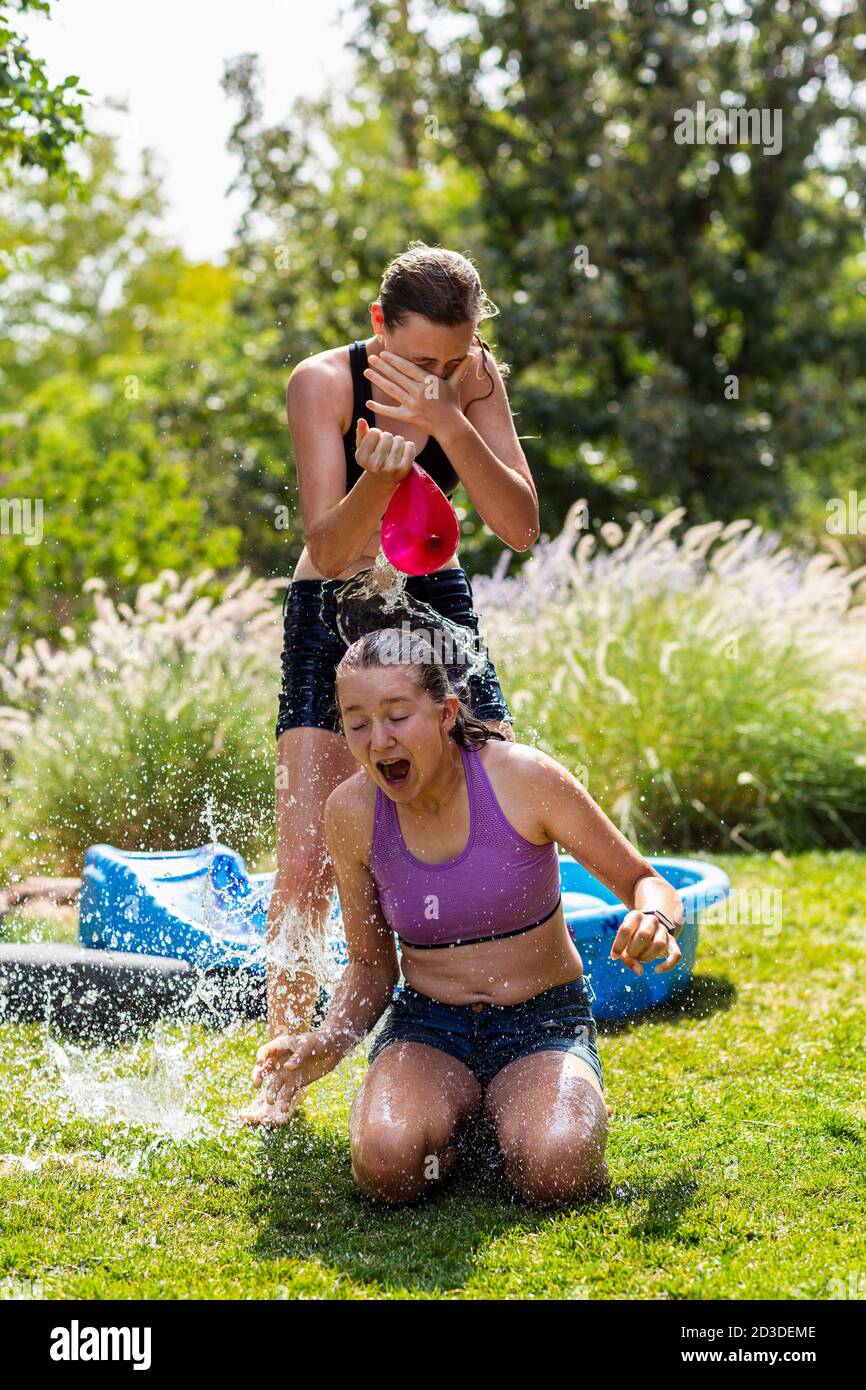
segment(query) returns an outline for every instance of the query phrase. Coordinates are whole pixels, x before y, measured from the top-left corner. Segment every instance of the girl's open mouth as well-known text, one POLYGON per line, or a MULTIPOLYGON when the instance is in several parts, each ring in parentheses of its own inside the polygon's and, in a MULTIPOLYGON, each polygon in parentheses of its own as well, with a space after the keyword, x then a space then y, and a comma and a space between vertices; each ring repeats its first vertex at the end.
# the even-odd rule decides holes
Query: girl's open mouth
POLYGON ((380 761, 376 764, 388 784, 395 787, 403 786, 408 780, 410 772, 410 764, 408 759, 401 758, 380 761))

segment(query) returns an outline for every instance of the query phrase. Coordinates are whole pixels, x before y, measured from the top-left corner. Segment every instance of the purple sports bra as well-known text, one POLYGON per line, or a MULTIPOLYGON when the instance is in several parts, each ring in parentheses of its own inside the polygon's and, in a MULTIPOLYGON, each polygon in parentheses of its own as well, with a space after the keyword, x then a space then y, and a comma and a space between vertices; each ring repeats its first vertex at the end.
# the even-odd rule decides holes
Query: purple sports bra
POLYGON ((536 845, 519 835, 502 811, 478 751, 461 748, 470 809, 470 832, 464 851, 454 859, 443 863, 425 863, 411 854, 404 841, 394 802, 377 787, 370 867, 385 919, 403 944, 412 948, 444 947, 497 939, 529 930, 551 917, 561 901, 559 859, 556 844, 536 845))

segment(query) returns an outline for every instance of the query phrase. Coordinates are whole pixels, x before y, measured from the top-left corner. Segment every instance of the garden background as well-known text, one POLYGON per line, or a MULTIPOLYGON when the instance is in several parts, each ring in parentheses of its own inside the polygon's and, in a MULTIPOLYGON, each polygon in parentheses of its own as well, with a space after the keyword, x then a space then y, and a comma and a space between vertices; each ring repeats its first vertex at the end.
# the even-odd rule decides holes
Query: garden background
MULTIPOLYGON (((43 1029, 0 1024, 10 1077, 0 1177, 18 1197, 4 1249, 9 1278, 35 1267, 58 1295, 286 1290, 342 1295, 828 1296, 864 1269, 864 1230, 848 1202, 863 1190, 866 1113, 862 1102, 866 796, 866 482, 866 255, 864 251, 866 36, 862 7, 847 0, 586 0, 468 0, 346 4, 345 34, 354 80, 265 123, 255 55, 232 58, 223 77, 246 210, 225 263, 190 262, 159 227, 162 192, 152 165, 122 169, 114 140, 87 129, 86 73, 54 87, 15 22, 45 0, 0 2, 0 508, 0 887, 31 875, 77 875, 89 843, 162 850, 221 839, 258 869, 273 868, 274 729, 281 640, 280 596, 303 544, 283 395, 290 368, 311 353, 364 336, 384 264, 413 238, 470 252, 500 313, 481 327, 508 372, 514 419, 539 490, 543 538, 526 556, 507 554, 458 493, 465 565, 521 736, 562 758, 644 852, 719 856, 734 880, 734 910, 705 929, 697 977, 682 1008, 601 1039, 621 1122, 610 1149, 620 1195, 606 1214, 523 1221, 505 1199, 459 1190, 393 1240, 393 1218, 370 1240, 345 1173, 346 1079, 323 1085, 302 1131, 270 1155, 289 1187, 316 1154, 323 1179, 280 1215, 250 1172, 257 1141, 226 1126, 226 1094, 242 1097, 256 1032, 244 1024, 217 1045, 219 1084, 208 1090, 198 1072, 209 1044, 196 1035, 73 1060, 43 1029), (166 1224, 166 1267, 142 1241, 69 1240, 68 1196, 94 1221, 135 1181, 166 1224), (781 112, 781 149, 675 141, 675 113, 697 105, 781 112), (234 1273, 209 1276, 175 1186, 214 1215, 214 1254, 234 1273), (762 921, 741 906, 766 888, 781 892, 782 920, 762 921), (796 1196, 822 1204, 825 1231, 806 1230, 796 1196), (659 1150, 660 1131, 684 1156, 679 1180, 659 1150), (44 1211, 25 1199, 35 1173, 44 1181, 44 1211), (576 1242, 589 1250, 579 1281, 567 1256, 576 1242), (338 1196, 313 1235, 321 1188, 338 1196), (124 1074, 154 1103, 137 1110, 124 1074)), ((74 916, 9 913, 0 926, 7 940, 74 935, 74 916)))

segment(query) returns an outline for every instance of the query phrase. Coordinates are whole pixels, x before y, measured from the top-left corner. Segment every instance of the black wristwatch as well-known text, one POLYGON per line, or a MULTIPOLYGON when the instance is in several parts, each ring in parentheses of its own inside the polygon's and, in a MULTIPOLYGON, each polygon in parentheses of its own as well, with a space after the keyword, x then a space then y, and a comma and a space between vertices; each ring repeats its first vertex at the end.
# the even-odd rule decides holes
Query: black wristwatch
POLYGON ((643 915, 655 915, 666 927, 669 932, 676 938, 678 931, 682 929, 670 920, 659 908, 653 909, 640 909, 643 915))

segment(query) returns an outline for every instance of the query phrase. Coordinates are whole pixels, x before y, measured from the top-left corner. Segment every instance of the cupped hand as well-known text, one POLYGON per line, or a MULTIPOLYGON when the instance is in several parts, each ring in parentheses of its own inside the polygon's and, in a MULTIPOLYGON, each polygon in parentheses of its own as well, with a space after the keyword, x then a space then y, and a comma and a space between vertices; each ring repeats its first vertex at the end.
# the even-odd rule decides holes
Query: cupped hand
POLYGON ((282 1085, 300 1078, 303 1085, 330 1070, 333 1063, 320 1034, 310 1031, 292 1034, 283 1034, 271 1039, 259 1048, 252 1072, 252 1083, 257 1089, 265 1085, 269 1094, 275 1085, 277 1090, 282 1085))
POLYGON ((260 1096, 241 1113, 241 1118, 250 1124, 276 1125, 285 1123, 291 1115, 299 1093, 303 1088, 324 1075, 334 1067, 334 1060, 325 1047, 319 1034, 312 1032, 281 1035, 264 1044, 258 1051, 252 1073, 253 1086, 260 1091, 260 1096))
POLYGON ((281 1093, 272 1105, 261 1092, 248 1104, 239 1111, 239 1119, 250 1125, 265 1128, 276 1128, 286 1125, 294 1112, 300 1098, 300 1093, 288 1091, 284 1099, 281 1093))
POLYGON ((642 975, 644 965, 654 960, 662 961, 653 968, 657 974, 675 969, 682 959, 682 953, 674 936, 659 918, 650 913, 634 910, 627 914, 617 933, 610 952, 611 959, 621 963, 638 976, 642 975))
POLYGON ((357 421, 355 458, 358 465, 368 473, 384 480, 397 483, 403 480, 411 470, 415 455, 415 444, 398 435, 370 427, 367 421, 362 418, 357 421))

